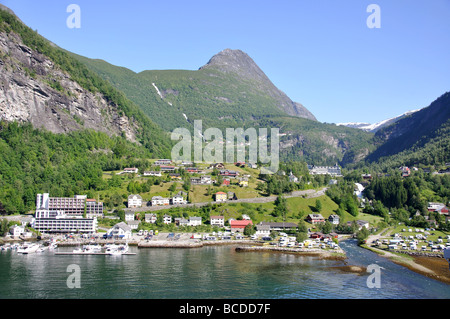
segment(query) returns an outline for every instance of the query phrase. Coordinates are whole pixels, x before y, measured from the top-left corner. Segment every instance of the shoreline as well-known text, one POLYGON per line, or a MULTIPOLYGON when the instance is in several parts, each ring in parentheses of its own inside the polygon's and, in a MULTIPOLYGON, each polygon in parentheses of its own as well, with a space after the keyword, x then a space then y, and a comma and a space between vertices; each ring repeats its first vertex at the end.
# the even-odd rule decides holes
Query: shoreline
POLYGON ((410 270, 419 274, 438 281, 448 284, 450 284, 450 273, 449 264, 446 259, 438 257, 421 255, 409 255, 401 253, 394 254, 394 253, 369 246, 363 245, 359 247, 370 250, 375 253, 379 256, 386 258, 398 265, 402 266, 410 270))

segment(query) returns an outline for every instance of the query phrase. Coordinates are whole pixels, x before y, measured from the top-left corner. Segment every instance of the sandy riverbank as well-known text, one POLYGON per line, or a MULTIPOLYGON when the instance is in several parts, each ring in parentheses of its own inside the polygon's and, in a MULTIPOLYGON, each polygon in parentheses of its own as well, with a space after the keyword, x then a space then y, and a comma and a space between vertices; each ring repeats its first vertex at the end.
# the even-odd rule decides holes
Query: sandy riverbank
POLYGON ((395 254, 387 251, 372 247, 362 247, 369 249, 374 252, 381 256, 389 259, 393 262, 397 264, 405 267, 415 272, 425 276, 445 283, 450 285, 450 273, 449 264, 447 260, 443 258, 424 256, 412 256, 400 254, 395 254))

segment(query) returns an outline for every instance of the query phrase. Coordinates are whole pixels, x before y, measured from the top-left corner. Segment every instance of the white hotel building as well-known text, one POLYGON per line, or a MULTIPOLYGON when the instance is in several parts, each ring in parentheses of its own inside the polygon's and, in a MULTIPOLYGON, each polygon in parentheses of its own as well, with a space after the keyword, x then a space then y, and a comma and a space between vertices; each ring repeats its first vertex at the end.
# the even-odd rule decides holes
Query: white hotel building
MULTIPOLYGON (((33 228, 44 233, 70 233, 75 232, 92 233, 96 232, 98 225, 96 216, 88 218, 83 216, 87 210, 87 197, 84 195, 78 195, 72 198, 65 198, 49 197, 48 193, 37 194, 35 219, 33 228)), ((99 212, 98 209, 103 209, 102 205, 96 205, 96 212, 92 215, 103 214, 103 212, 99 212)), ((92 205, 92 200, 90 204, 92 205)))

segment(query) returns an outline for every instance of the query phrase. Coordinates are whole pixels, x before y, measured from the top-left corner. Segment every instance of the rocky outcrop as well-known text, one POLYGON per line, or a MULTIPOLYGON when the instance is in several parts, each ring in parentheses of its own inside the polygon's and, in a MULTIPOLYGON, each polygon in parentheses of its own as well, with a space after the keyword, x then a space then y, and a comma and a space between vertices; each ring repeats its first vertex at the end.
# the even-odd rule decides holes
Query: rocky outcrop
POLYGON ((64 133, 81 129, 92 129, 103 132, 111 136, 124 134, 129 140, 136 141, 136 135, 137 129, 127 117, 123 115, 100 94, 91 92, 83 88, 66 73, 61 70, 54 62, 44 55, 23 44, 21 37, 13 32, 6 33, 0 32, 0 120, 24 122, 29 122, 36 128, 42 128, 55 133, 64 133))

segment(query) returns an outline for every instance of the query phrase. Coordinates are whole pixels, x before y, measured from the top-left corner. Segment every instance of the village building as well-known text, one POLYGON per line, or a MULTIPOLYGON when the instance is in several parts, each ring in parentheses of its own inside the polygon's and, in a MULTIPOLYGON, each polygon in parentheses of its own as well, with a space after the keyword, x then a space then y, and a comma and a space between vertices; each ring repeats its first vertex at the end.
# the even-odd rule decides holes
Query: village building
POLYGON ((202 223, 202 218, 200 217, 189 217, 189 221, 188 225, 191 226, 200 226, 202 223))
POLYGON ((225 167, 226 166, 222 163, 215 163, 213 164, 208 168, 213 169, 224 169, 225 167))
POLYGON ((398 169, 401 171, 402 177, 406 177, 410 176, 410 168, 405 166, 403 166, 398 169))
POLYGON ((200 169, 196 167, 189 167, 185 168, 186 172, 191 173, 199 173, 200 171, 200 169))
POLYGON ((152 176, 161 177, 162 175, 161 171, 144 171, 144 174, 142 175, 147 176, 152 176))
POLYGON ((430 212, 437 212, 442 215, 447 215, 449 214, 449 210, 446 206, 445 204, 437 202, 429 202, 428 205, 427 210, 430 212))
POLYGON ((328 174, 332 176, 342 176, 341 172, 341 168, 336 164, 335 166, 322 166, 308 165, 309 174, 314 175, 324 175, 328 174))
POLYGON ((293 230, 293 231, 297 230, 298 225, 294 223, 288 222, 261 222, 257 225, 262 225, 269 226, 270 231, 276 231, 293 230))
POLYGON ((20 225, 15 225, 11 227, 10 226, 9 232, 11 236, 16 237, 20 237, 25 231, 25 227, 20 225))
POLYGON ((339 215, 333 214, 329 216, 328 220, 331 224, 338 225, 340 221, 340 219, 339 215))
POLYGON ((239 186, 242 187, 248 187, 249 184, 248 179, 247 177, 243 177, 239 179, 239 186))
POLYGON ((135 208, 142 207, 142 198, 140 195, 136 194, 132 194, 128 196, 128 208, 135 208))
POLYGON ((292 171, 291 171, 288 177, 289 181, 291 182, 298 183, 299 179, 294 175, 293 175, 292 171))
POLYGON ((320 214, 310 214, 306 217, 306 221, 311 222, 309 223, 315 224, 325 222, 325 221, 324 217, 320 214))
POLYGON ((231 232, 244 232, 245 227, 249 224, 253 224, 251 220, 231 220, 230 223, 231 232))
POLYGON ((145 214, 145 222, 148 223, 152 223, 152 224, 156 223, 157 219, 157 215, 153 213, 149 213, 151 214, 145 214))
POLYGON ((94 199, 86 199, 86 217, 89 218, 102 218, 104 217, 103 206, 103 202, 98 202, 94 199))
POLYGON ((132 231, 130 227, 126 223, 122 222, 120 222, 107 231, 107 237, 117 238, 126 239, 130 239, 132 236, 132 231))
POLYGON ((263 225, 259 224, 257 225, 256 226, 256 231, 255 235, 259 237, 266 237, 270 236, 271 228, 270 230, 270 225, 263 225))
POLYGON ((220 175, 224 177, 230 177, 234 178, 238 176, 239 176, 239 172, 230 170, 221 170, 219 171, 219 175, 220 175))
POLYGON ((229 186, 230 184, 230 179, 228 178, 224 178, 221 185, 224 186, 229 186))
POLYGON ((141 221, 139 220, 132 220, 131 222, 130 220, 127 224, 131 229, 132 230, 137 230, 139 225, 141 221))
POLYGON ((196 185, 208 185, 212 184, 212 181, 211 176, 207 175, 204 175, 200 177, 194 177, 190 179, 191 183, 191 184, 196 185))
POLYGON ((186 226, 190 225, 189 224, 189 220, 188 220, 184 218, 180 218, 178 217, 174 219, 174 222, 177 227, 186 226))
POLYGON ((184 199, 182 195, 181 195, 178 194, 173 197, 172 198, 172 204, 175 205, 185 204, 187 203, 185 199, 184 199))
POLYGON ((224 227, 224 216, 210 216, 210 225, 213 226, 224 227))
POLYGON ((175 171, 175 166, 173 166, 161 165, 160 168, 161 171, 164 172, 171 172, 175 171))
POLYGON ((120 174, 124 173, 133 174, 137 174, 138 172, 138 168, 132 167, 134 168, 124 168, 122 172, 120 174))
POLYGON ((163 217, 163 223, 166 224, 171 224, 172 222, 172 217, 169 215, 165 214, 163 217))
POLYGON ((169 205, 170 203, 170 199, 168 198, 164 198, 161 196, 153 196, 151 202, 152 206, 162 206, 169 205))
POLYGON ((215 201, 218 202, 222 202, 227 200, 227 194, 224 192, 219 192, 215 193, 215 201))
POLYGON ((97 218, 95 217, 88 218, 84 216, 87 208, 86 205, 87 195, 77 195, 71 198, 63 197, 50 197, 48 193, 43 194, 37 194, 36 201, 36 205, 35 218, 32 226, 34 229, 43 233, 67 233, 72 232, 95 233, 98 226, 97 218))
POLYGON ((230 200, 236 200, 238 199, 235 193, 231 191, 227 192, 227 199, 230 200))
POLYGON ((155 165, 159 166, 164 165, 169 165, 173 162, 169 159, 159 159, 155 161, 154 164, 155 165))
POLYGON ((135 216, 134 212, 126 211, 125 214, 125 221, 127 222, 135 220, 135 216))

